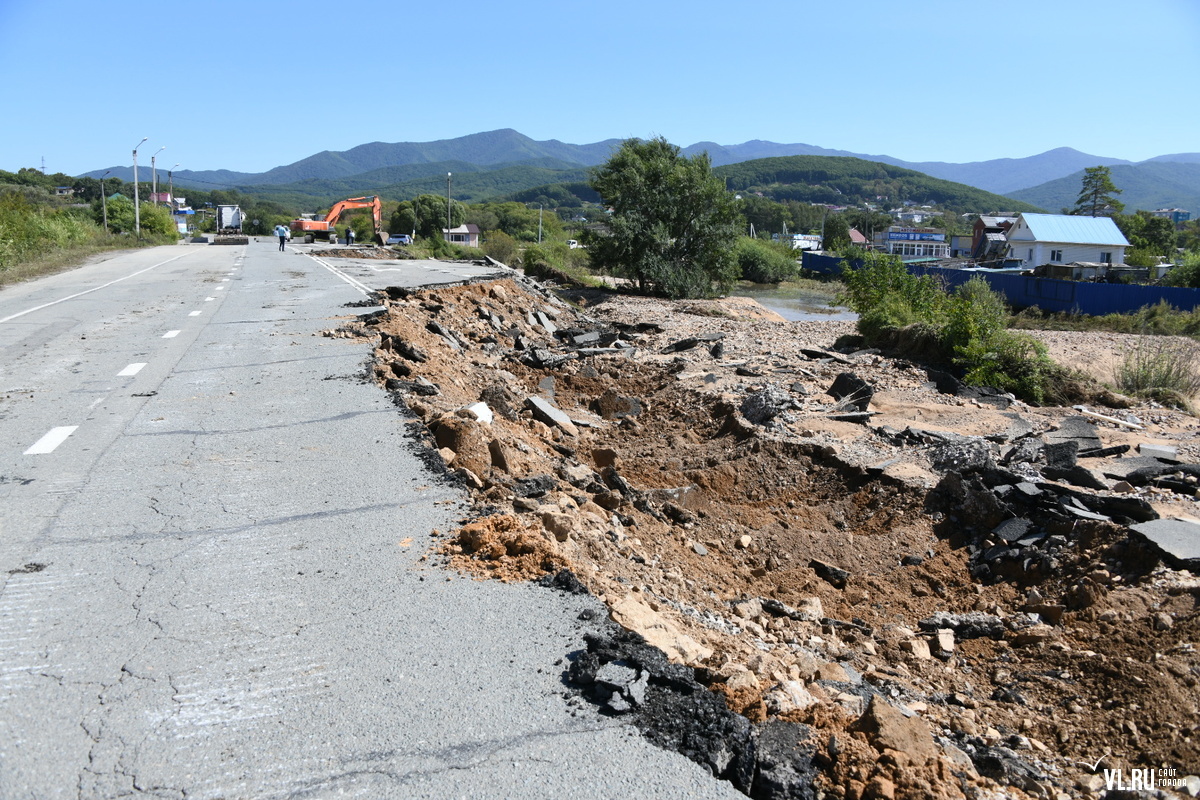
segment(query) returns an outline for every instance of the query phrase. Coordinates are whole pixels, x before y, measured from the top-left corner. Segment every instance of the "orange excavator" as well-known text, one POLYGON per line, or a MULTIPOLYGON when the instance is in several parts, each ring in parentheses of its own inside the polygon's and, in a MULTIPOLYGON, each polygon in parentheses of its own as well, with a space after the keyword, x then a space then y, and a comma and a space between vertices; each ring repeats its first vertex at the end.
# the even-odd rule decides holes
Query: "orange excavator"
POLYGON ((374 239, 377 244, 384 244, 389 236, 382 229, 382 216, 381 199, 377 196, 365 196, 338 201, 322 219, 297 219, 292 221, 290 227, 294 234, 304 236, 305 243, 311 243, 318 239, 327 241, 336 236, 336 226, 342 213, 348 209, 368 208, 372 210, 374 226, 374 239))

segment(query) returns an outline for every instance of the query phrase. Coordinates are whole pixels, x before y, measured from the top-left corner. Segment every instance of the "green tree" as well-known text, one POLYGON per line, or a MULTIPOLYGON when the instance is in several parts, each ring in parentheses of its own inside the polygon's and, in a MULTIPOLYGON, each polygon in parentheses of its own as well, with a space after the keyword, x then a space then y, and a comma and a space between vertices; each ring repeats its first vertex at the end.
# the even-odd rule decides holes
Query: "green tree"
POLYGON ((822 249, 828 251, 839 251, 851 245, 850 232, 850 225, 846 216, 842 214, 831 214, 824 220, 822 249))
POLYGON ((1115 196, 1123 191, 1116 188, 1111 179, 1111 170, 1104 166, 1085 168, 1081 189, 1072 213, 1076 215, 1101 216, 1119 215, 1124 208, 1124 204, 1118 201, 1115 196))
POLYGON ((591 184, 611 211, 608 236, 589 235, 593 263, 610 268, 636 281, 642 291, 653 291, 673 298, 707 296, 718 290, 729 290, 739 275, 732 251, 737 238, 740 220, 733 196, 726 191, 723 181, 713 176, 707 153, 691 158, 682 156, 678 147, 659 137, 649 140, 628 139, 608 161, 593 172, 591 184))
MULTIPOLYGON (((401 202, 390 220, 388 230, 397 233, 404 233, 416 230, 418 236, 433 239, 440 239, 447 222, 447 200, 443 195, 423 194, 412 200, 401 202)), ((461 202, 452 200, 450 204, 451 227, 456 227, 463 224, 466 218, 467 207, 461 202)))
POLYGON ((798 252, 793 253, 787 244, 782 245, 750 237, 741 237, 735 246, 734 252, 743 279, 757 283, 778 283, 794 276, 798 270, 796 259, 798 252))

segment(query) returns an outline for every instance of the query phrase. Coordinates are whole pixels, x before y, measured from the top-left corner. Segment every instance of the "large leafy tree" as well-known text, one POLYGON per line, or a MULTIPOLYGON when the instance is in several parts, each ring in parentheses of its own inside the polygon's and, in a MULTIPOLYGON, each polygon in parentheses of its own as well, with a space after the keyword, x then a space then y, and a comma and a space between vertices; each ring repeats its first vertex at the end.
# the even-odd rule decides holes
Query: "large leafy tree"
POLYGON ((1101 216, 1109 216, 1122 213, 1125 205, 1118 201, 1115 196, 1123 191, 1116 188, 1111 179, 1111 170, 1105 166, 1085 168, 1081 189, 1072 213, 1076 215, 1101 216))
MULTIPOLYGON (((402 233, 415 230, 418 236, 433 239, 440 239, 447 222, 447 199, 443 196, 428 194, 423 194, 412 200, 401 202, 391 218, 388 230, 393 233, 402 233)), ((452 200, 450 204, 450 227, 456 227, 463 224, 466 218, 466 207, 458 201, 452 200)))
POLYGON ((723 181, 713 176, 707 153, 691 158, 682 156, 678 147, 659 137, 649 140, 627 139, 613 156, 592 174, 591 185, 611 211, 608 235, 589 235, 592 260, 636 281, 642 291, 658 293, 674 298, 706 296, 729 289, 739 276, 733 249, 739 235, 740 219, 733 196, 726 191, 723 181))

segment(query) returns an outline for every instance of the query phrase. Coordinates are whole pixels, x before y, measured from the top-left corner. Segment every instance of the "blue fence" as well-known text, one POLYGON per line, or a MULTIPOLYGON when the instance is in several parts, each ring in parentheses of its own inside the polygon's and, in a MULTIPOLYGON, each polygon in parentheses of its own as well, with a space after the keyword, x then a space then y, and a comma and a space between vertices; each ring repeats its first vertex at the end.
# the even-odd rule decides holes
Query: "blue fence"
MULTIPOLYGON (((1027 275, 941 268, 909 264, 908 269, 914 275, 932 275, 945 282, 948 288, 953 289, 976 276, 983 277, 994 290, 1004 295, 1009 304, 1017 309, 1035 306, 1044 311, 1102 315, 1110 313, 1132 313, 1143 307, 1164 301, 1179 309, 1190 311, 1200 306, 1200 289, 1143 285, 1092 283, 1033 277, 1027 275)), ((841 273, 841 258, 804 252, 802 258, 802 267, 823 274, 835 275, 841 273)))

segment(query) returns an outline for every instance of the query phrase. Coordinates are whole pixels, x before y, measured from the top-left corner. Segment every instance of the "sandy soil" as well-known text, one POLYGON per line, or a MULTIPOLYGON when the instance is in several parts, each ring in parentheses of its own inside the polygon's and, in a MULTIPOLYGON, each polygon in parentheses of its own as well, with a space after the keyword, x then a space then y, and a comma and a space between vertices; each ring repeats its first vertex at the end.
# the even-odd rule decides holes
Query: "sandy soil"
MULTIPOLYGON (((784 322, 751 301, 670 302, 595 293, 572 293, 573 306, 527 282, 510 280, 417 292, 390 290, 384 311, 350 319, 327 334, 373 343, 375 378, 417 417, 422 438, 476 495, 478 513, 438 546, 453 568, 504 580, 528 580, 566 567, 609 606, 615 620, 655 644, 753 722, 774 718, 811 724, 821 757, 816 789, 826 797, 1077 797, 1104 791, 1103 769, 1170 768, 1179 776, 1200 773, 1200 657, 1196 652, 1200 579, 1170 566, 1129 535, 1128 520, 1098 521, 1033 510, 1026 515, 1055 544, 1026 547, 1024 567, 984 558, 998 543, 994 529, 1016 508, 987 481, 1000 472, 955 467, 934 431, 961 435, 996 458, 1059 428, 1078 409, 1009 406, 938 393, 922 366, 876 353, 834 354, 834 342, 854 328, 844 321, 784 322), (913 721, 903 743, 891 742, 864 722, 869 697, 880 695, 913 721), (866 421, 840 419, 847 406, 826 392, 847 371, 875 387, 866 421), (999 622, 984 635, 963 620, 973 613, 999 622)), ((1092 422, 1103 446, 1157 444, 1177 447, 1181 460, 1200 460, 1200 425, 1182 412, 1136 403, 1125 409, 1089 408, 1120 422, 1092 422)), ((1039 333, 1057 359, 1102 377, 1128 338, 1106 334, 1039 333)), ((1200 517, 1195 497, 1163 488, 1118 486, 1110 484, 1087 495, 1138 503, 1161 516, 1200 517)), ((1010 467, 1061 501, 1082 490, 1044 478, 1038 458, 1010 467)))

